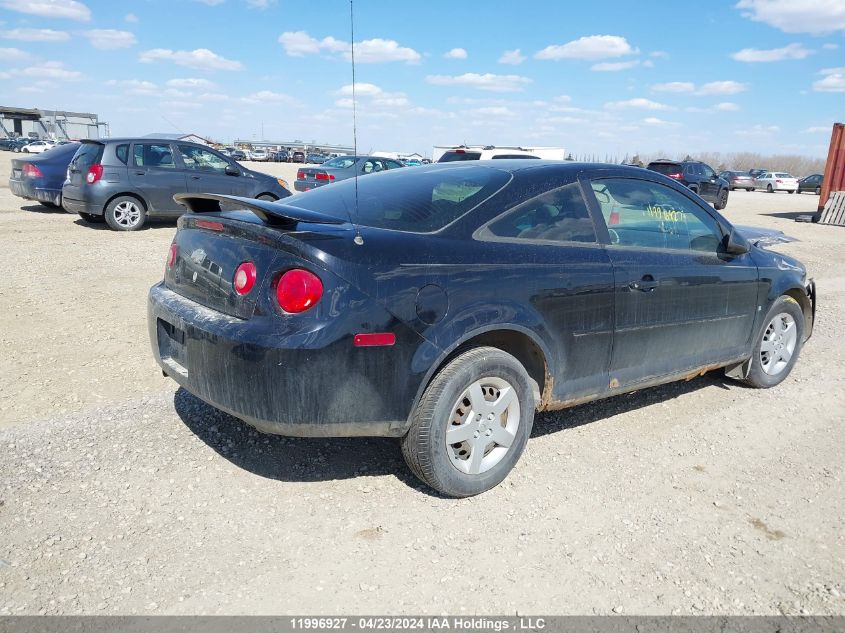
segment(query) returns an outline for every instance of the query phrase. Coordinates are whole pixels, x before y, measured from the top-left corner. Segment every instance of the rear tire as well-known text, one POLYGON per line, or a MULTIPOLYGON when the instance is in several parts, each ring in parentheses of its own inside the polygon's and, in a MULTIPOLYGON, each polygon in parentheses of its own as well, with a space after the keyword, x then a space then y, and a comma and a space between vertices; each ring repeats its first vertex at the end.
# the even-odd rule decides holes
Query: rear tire
POLYGON ((802 349, 804 330, 804 314, 799 304, 793 297, 781 296, 776 300, 763 321, 764 325, 757 337, 753 352, 748 376, 744 381, 755 388, 770 388, 782 382, 789 375, 802 349))
POLYGON ((814 190, 815 195, 820 195, 821 191, 821 189, 820 187, 816 187, 815 192, 814 190))
POLYGON ((487 491, 502 482, 521 456, 530 435, 535 411, 534 395, 529 376, 522 365, 512 356, 494 347, 478 347, 460 354, 438 372, 426 389, 412 415, 411 427, 401 441, 402 454, 411 471, 422 481, 444 495, 451 497, 468 497, 487 491))
POLYGON ((748 190, 752 192, 755 191, 756 188, 754 187, 753 187, 748 190))
POLYGON ((795 190, 789 190, 788 193, 790 194, 794 194, 795 192, 795 190))
POLYGON ((768 193, 772 193, 774 192, 773 188, 771 184, 768 184, 766 189, 768 193))
POLYGON ((107 206, 104 214, 106 222, 111 229, 118 231, 134 231, 139 229, 144 225, 146 218, 146 209, 143 203, 137 198, 130 196, 119 196, 111 201, 107 206))
POLYGON ((722 210, 726 208, 728 200, 728 189, 723 189, 718 195, 713 207, 717 210, 722 210))

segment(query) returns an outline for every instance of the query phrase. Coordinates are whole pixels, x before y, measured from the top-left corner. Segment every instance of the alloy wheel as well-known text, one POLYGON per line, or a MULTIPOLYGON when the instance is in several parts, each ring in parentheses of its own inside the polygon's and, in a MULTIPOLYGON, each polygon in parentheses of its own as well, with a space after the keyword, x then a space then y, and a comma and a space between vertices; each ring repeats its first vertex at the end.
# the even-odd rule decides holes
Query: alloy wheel
POLYGON ((131 228, 139 223, 141 216, 141 211, 137 203, 126 200, 114 206, 113 216, 116 223, 125 228, 131 228))
POLYGON ((786 369, 795 351, 797 343, 797 326, 792 316, 786 313, 780 313, 773 318, 767 326, 760 347, 760 363, 764 372, 772 376, 777 376, 786 369))
POLYGON ((476 475, 488 471, 502 460, 515 440, 520 421, 520 406, 516 389, 505 380, 497 377, 484 377, 474 382, 463 392, 454 405, 445 436, 447 452, 454 467, 465 474, 476 475))

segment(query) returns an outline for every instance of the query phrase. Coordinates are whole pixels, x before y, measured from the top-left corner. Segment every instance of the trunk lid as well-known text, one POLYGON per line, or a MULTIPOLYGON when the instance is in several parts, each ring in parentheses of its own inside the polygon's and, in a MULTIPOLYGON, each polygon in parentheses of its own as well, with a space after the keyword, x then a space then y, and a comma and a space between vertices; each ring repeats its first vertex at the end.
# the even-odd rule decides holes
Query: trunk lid
MULTIPOLYGON (((305 218, 307 211, 285 210, 284 205, 261 201, 205 194, 201 196, 179 195, 176 199, 194 211, 182 217, 175 238, 176 256, 172 266, 168 265, 165 272, 165 287, 204 306, 230 316, 246 319, 272 308, 268 298, 280 271, 297 267, 316 268, 305 245, 291 238, 312 235, 300 226, 302 222, 323 222, 330 225, 344 222, 313 213, 305 218), (256 269, 256 279, 252 290, 243 296, 236 292, 233 284, 236 270, 244 262, 252 262, 256 269), (249 210, 221 211, 220 203, 249 210)), ((347 234, 346 228, 334 233, 330 230, 321 238, 329 238, 347 234)))

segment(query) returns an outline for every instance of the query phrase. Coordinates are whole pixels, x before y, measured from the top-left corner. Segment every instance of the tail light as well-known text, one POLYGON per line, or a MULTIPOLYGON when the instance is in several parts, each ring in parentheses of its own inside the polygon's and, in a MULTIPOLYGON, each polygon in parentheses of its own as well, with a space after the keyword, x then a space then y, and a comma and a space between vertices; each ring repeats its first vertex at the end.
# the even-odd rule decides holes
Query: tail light
POLYGON ((283 311, 290 313, 300 313, 314 306, 321 298, 323 291, 323 286, 319 277, 309 271, 302 269, 292 269, 284 273, 280 278, 277 284, 276 291, 277 300, 283 311))
POLYGON ((170 246, 168 259, 167 264, 168 269, 172 269, 175 264, 178 252, 177 244, 174 241, 170 246))
POLYGON ((41 177, 44 175, 41 171, 37 166, 30 163, 28 163, 23 167, 22 174, 25 177, 41 177))
POLYGON ((668 177, 676 179, 681 179, 682 177, 682 173, 671 173, 666 175, 668 176, 668 177))
POLYGON ((102 178, 103 172, 103 166, 100 164, 94 164, 90 166, 86 176, 86 180, 87 184, 94 184, 102 178))
POLYGON ((306 176, 304 172, 302 171, 298 171, 297 174, 297 179, 300 180, 305 180, 306 178, 306 176))
POLYGON ((775 182, 779 184, 780 184, 784 181, 780 179, 776 179, 775 182))
POLYGON ((248 294, 254 286, 257 278, 257 273, 255 265, 251 262, 244 262, 236 269, 233 280, 233 285, 237 294, 242 296, 248 294))
POLYGON ((327 173, 323 172, 319 172, 314 176, 318 180, 324 180, 331 181, 335 180, 335 176, 332 174, 327 173))

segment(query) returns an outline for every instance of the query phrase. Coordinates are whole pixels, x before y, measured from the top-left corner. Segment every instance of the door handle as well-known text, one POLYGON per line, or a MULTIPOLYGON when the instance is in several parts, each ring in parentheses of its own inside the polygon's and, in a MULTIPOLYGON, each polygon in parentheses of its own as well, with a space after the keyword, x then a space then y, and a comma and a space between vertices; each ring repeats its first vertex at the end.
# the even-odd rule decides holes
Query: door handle
POLYGON ((628 285, 629 289, 644 292, 652 292, 660 284, 650 275, 645 275, 641 280, 630 282, 628 285))

